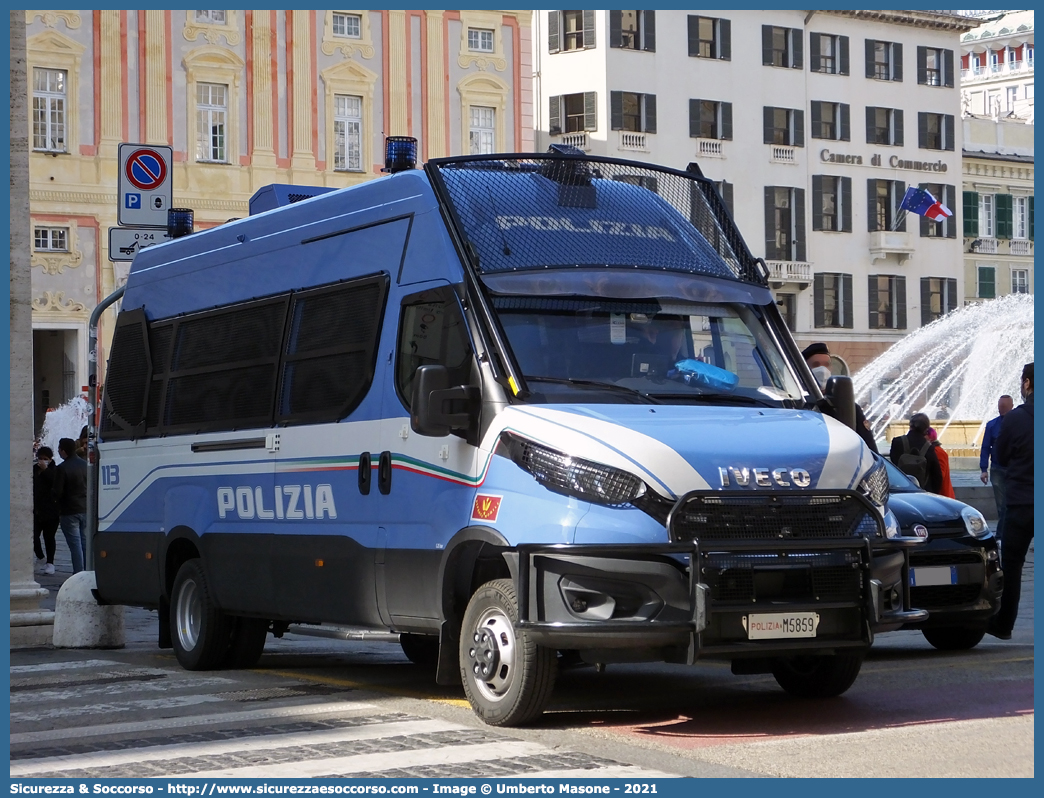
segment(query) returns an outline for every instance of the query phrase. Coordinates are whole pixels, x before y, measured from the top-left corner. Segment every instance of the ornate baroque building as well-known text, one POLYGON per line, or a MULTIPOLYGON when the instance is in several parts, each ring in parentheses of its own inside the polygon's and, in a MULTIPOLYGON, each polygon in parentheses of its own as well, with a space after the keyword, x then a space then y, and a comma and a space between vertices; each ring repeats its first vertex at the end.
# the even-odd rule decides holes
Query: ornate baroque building
MULTIPOLYGON (((194 208, 197 230, 248 214, 248 198, 263 185, 283 183, 345 187, 380 175, 385 135, 409 135, 418 138, 421 159, 472 152, 533 150, 530 11, 244 10, 26 11, 31 154, 30 193, 34 248, 32 260, 35 419, 38 428, 46 412, 79 393, 87 378, 87 322, 94 307, 126 278, 128 264, 109 261, 108 229, 117 224, 117 149, 121 141, 172 146, 174 206, 194 208)), ((104 319, 98 333, 103 347, 111 334, 111 319, 104 319)))

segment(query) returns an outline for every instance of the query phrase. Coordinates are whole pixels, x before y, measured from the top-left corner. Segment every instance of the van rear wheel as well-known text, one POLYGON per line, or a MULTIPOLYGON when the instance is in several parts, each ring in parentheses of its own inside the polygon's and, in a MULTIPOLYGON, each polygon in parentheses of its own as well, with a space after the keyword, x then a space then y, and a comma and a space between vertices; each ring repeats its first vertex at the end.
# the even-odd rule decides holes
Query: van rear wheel
POLYGON ((495 726, 519 726, 539 716, 550 699, 557 671, 557 655, 555 650, 537 645, 526 632, 514 629, 518 619, 517 599, 513 583, 506 578, 486 582, 472 597, 464 615, 460 639, 460 663, 463 686, 472 709, 485 723, 495 726))
POLYGON ((231 631, 230 643, 223 663, 224 667, 235 669, 244 669, 251 668, 256 665, 263 652, 268 633, 269 623, 268 619, 263 619, 248 617, 234 617, 230 619, 231 631))
POLYGON ((776 660, 773 665, 772 672, 777 682, 784 690, 792 695, 803 698, 826 698, 839 696, 849 689, 857 677, 861 667, 863 656, 854 654, 837 654, 826 656, 803 656, 776 660))
POLYGON ((426 635, 403 633, 398 637, 403 652, 412 663, 422 668, 434 670, 438 666, 439 652, 439 637, 432 635, 426 635))
POLYGON ((220 667, 229 648, 229 622, 227 617, 217 606, 213 599, 213 594, 199 559, 191 559, 181 565, 174 582, 170 605, 170 623, 173 648, 179 664, 187 670, 212 670, 220 667))

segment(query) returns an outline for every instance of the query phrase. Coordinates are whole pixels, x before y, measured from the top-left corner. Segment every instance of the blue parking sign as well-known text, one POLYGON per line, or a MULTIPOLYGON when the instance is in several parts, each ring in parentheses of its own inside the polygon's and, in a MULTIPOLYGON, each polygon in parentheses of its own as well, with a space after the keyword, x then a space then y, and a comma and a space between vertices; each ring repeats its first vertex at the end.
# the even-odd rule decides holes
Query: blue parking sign
POLYGON ((138 193, 125 193, 125 207, 129 209, 141 209, 141 195, 138 193))

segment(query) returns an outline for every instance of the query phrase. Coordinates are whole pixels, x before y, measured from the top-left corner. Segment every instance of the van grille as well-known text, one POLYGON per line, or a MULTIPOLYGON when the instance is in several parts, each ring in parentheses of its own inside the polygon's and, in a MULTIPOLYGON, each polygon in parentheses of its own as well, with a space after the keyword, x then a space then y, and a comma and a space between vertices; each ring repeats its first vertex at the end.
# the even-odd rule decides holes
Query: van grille
POLYGON ((736 495, 711 491, 687 493, 673 510, 668 522, 672 541, 709 540, 731 541, 804 540, 840 539, 881 536, 881 523, 869 507, 854 493, 753 493, 736 495))

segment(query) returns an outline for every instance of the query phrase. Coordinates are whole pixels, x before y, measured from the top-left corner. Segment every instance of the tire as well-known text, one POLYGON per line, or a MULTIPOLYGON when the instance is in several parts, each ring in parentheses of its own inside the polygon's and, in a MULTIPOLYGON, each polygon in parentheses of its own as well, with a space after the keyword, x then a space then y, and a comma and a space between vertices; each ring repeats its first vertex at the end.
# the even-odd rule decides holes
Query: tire
POLYGON ((838 654, 827 656, 806 656, 775 660, 771 671, 778 684, 789 694, 803 698, 827 698, 839 696, 849 689, 857 677, 862 663, 863 655, 847 654, 838 654))
POLYGON ((439 638, 435 636, 404 633, 399 636, 400 645, 404 654, 414 664, 425 669, 433 670, 437 667, 439 659, 439 638))
POLYGON ((232 669, 248 669, 256 665, 263 652, 268 632, 269 620, 249 617, 232 617, 230 621, 230 643, 224 659, 223 666, 232 669))
POLYGON ((510 579, 499 579, 485 583, 472 597, 464 615, 460 639, 460 664, 462 680, 466 695, 475 713, 486 723, 493 726, 520 726, 540 715, 550 699, 557 671, 557 651, 539 646, 531 640, 526 632, 514 629, 518 619, 516 592, 510 579))
POLYGON ((230 634, 229 619, 214 603, 212 590, 207 580, 200 559, 191 559, 181 565, 174 582, 170 605, 171 640, 177 660, 182 667, 191 671, 216 669, 220 667, 229 649, 230 634))
POLYGON ((935 648, 939 650, 969 650, 978 645, 986 634, 986 626, 969 626, 965 627, 956 627, 930 628, 922 629, 922 633, 927 641, 935 648))

